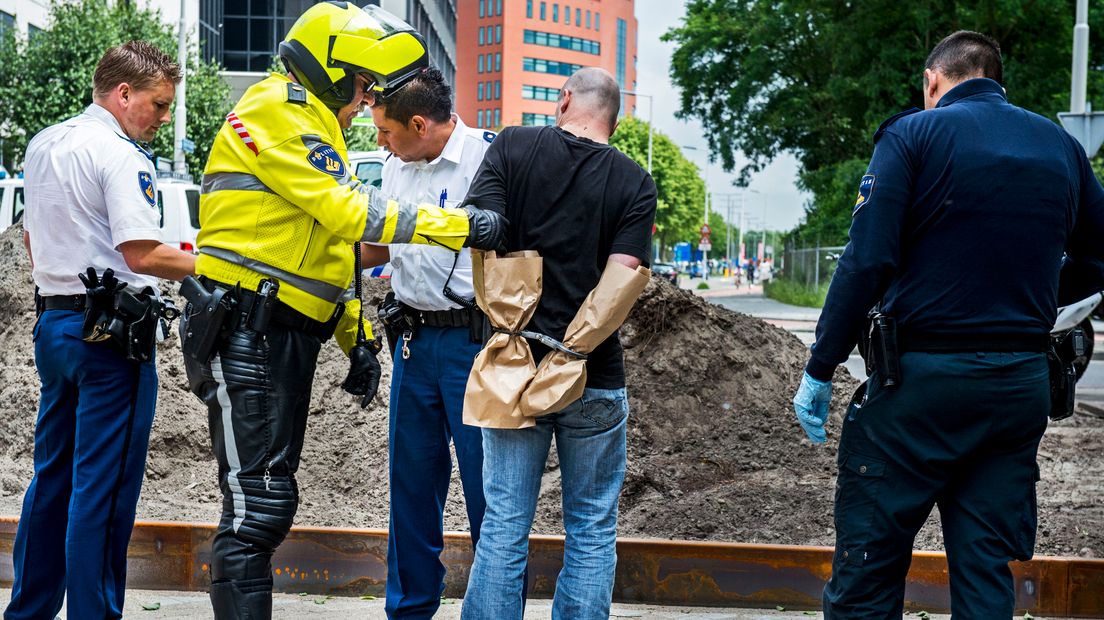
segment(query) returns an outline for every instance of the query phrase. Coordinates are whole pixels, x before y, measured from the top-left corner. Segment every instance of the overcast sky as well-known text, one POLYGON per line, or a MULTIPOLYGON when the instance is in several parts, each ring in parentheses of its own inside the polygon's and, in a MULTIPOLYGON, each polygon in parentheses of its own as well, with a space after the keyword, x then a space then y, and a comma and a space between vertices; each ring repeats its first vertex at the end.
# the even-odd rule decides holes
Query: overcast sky
MULTIPOLYGON (((702 125, 697 120, 681 121, 674 116, 680 106, 680 95, 669 78, 670 61, 675 45, 660 41, 660 37, 669 29, 680 24, 685 13, 685 2, 681 0, 636 0, 635 10, 639 25, 638 40, 637 89, 640 93, 653 95, 654 126, 681 146, 696 147, 697 150, 683 149, 684 155, 701 167, 706 163, 707 143, 702 125)), ((790 155, 781 155, 768 167, 752 178, 750 189, 760 193, 749 193, 746 200, 749 229, 759 229, 765 214, 768 229, 787 230, 794 227, 804 214, 803 206, 808 197, 796 188, 796 162, 790 155)), ((733 185, 736 175, 725 173, 719 163, 708 165, 708 185, 711 192, 726 193, 738 191, 733 185)), ((638 117, 647 121, 648 98, 638 98, 637 109, 638 117)), ((713 204, 723 211, 726 198, 716 197, 713 204)), ((738 199, 734 199, 733 220, 738 223, 738 199)), ((737 170, 747 161, 742 158, 737 158, 737 170)))

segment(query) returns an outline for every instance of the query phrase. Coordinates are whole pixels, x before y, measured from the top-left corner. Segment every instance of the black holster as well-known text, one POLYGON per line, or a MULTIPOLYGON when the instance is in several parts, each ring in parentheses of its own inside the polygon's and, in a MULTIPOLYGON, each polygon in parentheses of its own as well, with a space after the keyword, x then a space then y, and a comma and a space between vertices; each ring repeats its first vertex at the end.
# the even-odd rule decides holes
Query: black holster
POLYGON ((484 313, 473 303, 464 308, 438 312, 424 312, 408 306, 395 298, 394 292, 388 292, 383 301, 378 307, 377 314, 383 325, 392 358, 400 341, 412 339, 422 324, 442 326, 434 321, 434 316, 438 314, 449 314, 449 321, 444 326, 455 327, 464 326, 468 327, 471 343, 485 343, 488 330, 484 313), (457 317, 459 313, 464 313, 462 324, 457 317))
POLYGON ((1074 410, 1077 376, 1075 363, 1082 362, 1087 354, 1087 333, 1079 326, 1065 332, 1051 336, 1051 345, 1047 355, 1049 369, 1051 405, 1049 415, 1050 419, 1057 421, 1071 416, 1074 410))
POLYGON ((390 354, 393 359, 395 351, 401 339, 405 336, 412 337, 417 328, 418 324, 413 314, 409 311, 409 307, 397 300, 393 291, 389 291, 377 309, 377 315, 383 325, 390 354))
POLYGON ((208 363, 214 355, 219 341, 230 329, 230 319, 234 313, 237 302, 231 291, 217 287, 210 292, 195 277, 189 276, 182 281, 180 293, 187 301, 181 325, 181 344, 183 354, 203 364, 208 363))
POLYGON ((86 342, 99 342, 112 346, 130 360, 143 363, 153 359, 160 329, 163 336, 168 336, 168 323, 180 316, 171 300, 159 298, 156 291, 148 286, 135 292, 128 288, 115 292, 110 311, 106 311, 89 303, 85 305, 85 326, 92 326, 92 332, 83 335, 86 342))
POLYGON ((899 362, 899 353, 896 322, 893 317, 883 314, 877 308, 868 313, 868 322, 863 331, 860 347, 860 353, 864 360, 868 377, 877 372, 881 387, 891 387, 900 385, 902 379, 899 362))
POLYGON ((157 330, 162 327, 161 320, 163 314, 175 318, 177 311, 170 300, 160 300, 153 288, 148 286, 135 293, 124 289, 116 294, 114 316, 108 328, 112 340, 128 359, 140 362, 146 362, 152 359, 157 341, 157 330))

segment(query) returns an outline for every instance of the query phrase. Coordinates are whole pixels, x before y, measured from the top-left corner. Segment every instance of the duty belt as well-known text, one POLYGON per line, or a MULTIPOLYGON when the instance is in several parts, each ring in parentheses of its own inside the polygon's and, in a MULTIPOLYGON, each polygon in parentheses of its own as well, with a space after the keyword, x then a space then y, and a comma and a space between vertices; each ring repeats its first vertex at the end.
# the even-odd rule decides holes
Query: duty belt
POLYGON ((908 333, 898 333, 898 347, 901 352, 943 352, 947 353, 964 352, 1046 352, 1050 349, 1050 338, 1048 334, 982 334, 964 335, 908 333))
MULTIPOLYGON (((339 303, 332 318, 325 322, 318 321, 296 310, 283 302, 276 300, 270 320, 271 324, 278 325, 284 329, 306 333, 315 336, 324 342, 332 337, 345 307, 339 303)), ((255 292, 242 289, 234 292, 238 304, 237 308, 239 317, 244 317, 249 315, 258 296, 255 292)), ((228 290, 235 290, 232 286, 211 279, 200 275, 199 280, 208 291, 213 291, 216 287, 228 290)))
POLYGON ((462 327, 466 328, 471 325, 473 318, 473 312, 467 309, 453 309, 438 311, 425 311, 407 307, 408 311, 418 318, 421 324, 432 327, 462 327))
POLYGON ((36 296, 35 302, 37 315, 41 315, 43 312, 51 310, 64 310, 82 312, 86 305, 87 299, 87 295, 83 294, 72 295, 36 296))

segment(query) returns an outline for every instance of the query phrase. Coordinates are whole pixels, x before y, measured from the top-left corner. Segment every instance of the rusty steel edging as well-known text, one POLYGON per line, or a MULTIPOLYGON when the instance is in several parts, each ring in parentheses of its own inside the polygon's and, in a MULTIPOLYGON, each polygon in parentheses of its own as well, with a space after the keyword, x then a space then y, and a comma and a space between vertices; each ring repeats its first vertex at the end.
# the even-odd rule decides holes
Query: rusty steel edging
MULTIPOLYGON (((690 541, 619 539, 614 599, 621 602, 692 606, 819 608, 821 590, 831 571, 832 548, 690 541)), ((275 587, 278 591, 344 595, 383 595, 386 572, 387 530, 295 527, 278 550, 273 562, 275 587)), ((128 587, 173 590, 207 590, 213 525, 169 522, 138 522, 129 546, 128 587)), ((1069 617, 1104 617, 1104 560, 1042 557, 1013 565, 1018 612, 1069 617)), ((915 552, 905 589, 908 609, 947 612, 949 605, 946 557, 940 552, 915 552)), ((530 597, 550 598, 562 563, 563 537, 534 535, 530 539, 530 597)), ((448 570, 445 596, 462 597, 472 561, 471 541, 466 533, 448 533, 442 559, 448 570)), ((10 586, 13 575, 11 555, 17 519, 0 516, 0 584, 10 586)))

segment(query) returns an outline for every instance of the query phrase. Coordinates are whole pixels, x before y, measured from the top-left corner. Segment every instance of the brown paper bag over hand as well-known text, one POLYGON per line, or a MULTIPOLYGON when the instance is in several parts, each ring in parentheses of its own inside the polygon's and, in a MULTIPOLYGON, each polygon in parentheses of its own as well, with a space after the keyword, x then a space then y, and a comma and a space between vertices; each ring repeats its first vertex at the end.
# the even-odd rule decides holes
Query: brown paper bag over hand
MULTIPOLYGON (((587 354, 608 338, 623 324, 636 300, 640 297, 649 281, 651 272, 642 266, 632 269, 618 263, 611 262, 606 267, 597 286, 590 292, 565 332, 564 346, 578 353, 587 354)), ((586 382, 586 360, 554 349, 543 358, 533 378, 521 396, 519 406, 522 414, 529 418, 559 411, 582 396, 586 382)))
MULTIPOLYGON (((464 424, 489 428, 522 428, 535 425, 533 419, 522 416, 517 406, 520 395, 535 373, 535 365, 529 344, 524 337, 495 332, 490 337, 474 361, 466 389, 463 410, 464 424)), ((495 253, 472 250, 473 286, 478 306, 486 315, 492 326, 511 332, 521 331, 533 317, 541 295, 543 260, 536 251, 514 252, 499 258, 495 253)))

